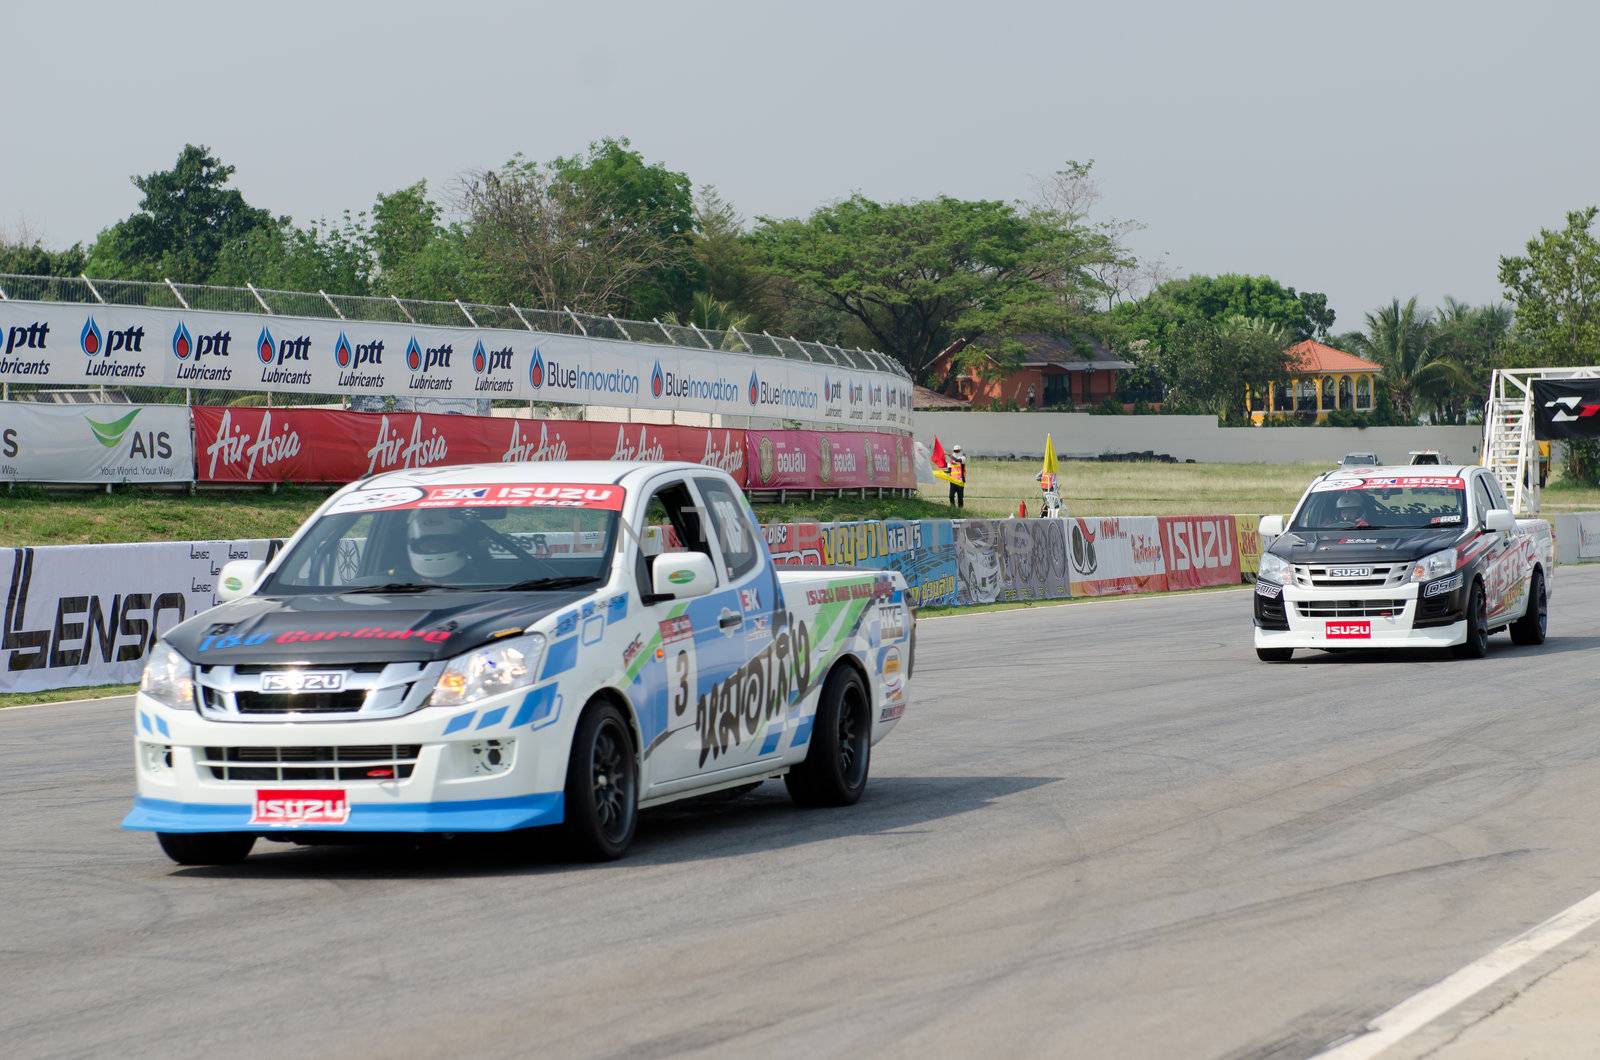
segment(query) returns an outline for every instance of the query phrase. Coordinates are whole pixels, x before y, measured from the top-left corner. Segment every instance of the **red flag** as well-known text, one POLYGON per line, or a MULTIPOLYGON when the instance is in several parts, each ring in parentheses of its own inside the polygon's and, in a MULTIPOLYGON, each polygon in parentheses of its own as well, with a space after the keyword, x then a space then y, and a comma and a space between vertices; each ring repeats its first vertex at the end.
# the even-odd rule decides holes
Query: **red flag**
POLYGON ((935 435, 931 456, 931 463, 934 468, 942 470, 947 468, 948 464, 948 460, 941 443, 935 435))

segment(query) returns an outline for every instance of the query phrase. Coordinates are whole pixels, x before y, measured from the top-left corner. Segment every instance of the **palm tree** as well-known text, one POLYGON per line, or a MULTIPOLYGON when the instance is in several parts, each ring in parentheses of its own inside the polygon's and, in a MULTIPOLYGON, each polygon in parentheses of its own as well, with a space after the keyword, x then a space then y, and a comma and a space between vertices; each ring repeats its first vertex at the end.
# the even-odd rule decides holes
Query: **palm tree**
POLYGON ((1366 329, 1350 336, 1357 352, 1383 367, 1383 380, 1396 410, 1406 420, 1414 421, 1424 406, 1436 405, 1461 389, 1473 385, 1469 373, 1441 348, 1435 346, 1436 328, 1431 311, 1419 309, 1414 296, 1403 305, 1395 298, 1390 305, 1366 315, 1366 329))
POLYGON ((751 315, 739 311, 730 303, 717 300, 709 292, 701 291, 694 294, 689 313, 682 320, 675 312, 664 315, 661 321, 669 325, 682 326, 694 325, 703 331, 722 332, 720 348, 725 351, 738 352, 749 352, 746 346, 736 333, 749 327, 751 315))

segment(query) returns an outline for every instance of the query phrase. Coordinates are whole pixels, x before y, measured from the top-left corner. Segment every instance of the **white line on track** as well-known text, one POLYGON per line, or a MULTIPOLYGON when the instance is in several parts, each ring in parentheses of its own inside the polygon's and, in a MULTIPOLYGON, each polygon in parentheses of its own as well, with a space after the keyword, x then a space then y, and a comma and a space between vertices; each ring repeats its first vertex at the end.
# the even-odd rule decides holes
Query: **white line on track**
POLYGON ((92 704, 105 704, 132 698, 135 693, 127 692, 109 696, 91 697, 72 700, 55 701, 21 704, 0 708, 0 717, 16 712, 46 707, 59 707, 92 704))
POLYGON ((1594 925, 1600 922, 1600 892, 1596 892, 1506 943, 1430 987, 1414 995, 1372 1020, 1363 1032, 1316 1055, 1316 1060, 1367 1060, 1419 1030, 1492 985, 1594 925))
POLYGON ((1243 585, 1233 588, 1223 588, 1175 593, 1154 593, 1122 596, 1080 597, 1064 598, 1060 600, 1039 602, 1034 606, 1022 606, 990 611, 980 611, 968 614, 952 614, 919 618, 919 623, 956 619, 964 619, 1033 612, 1044 609, 1072 606, 1076 602, 1091 602, 1095 604, 1128 604, 1146 602, 1173 602, 1181 600, 1217 597, 1254 589, 1252 585, 1243 585))

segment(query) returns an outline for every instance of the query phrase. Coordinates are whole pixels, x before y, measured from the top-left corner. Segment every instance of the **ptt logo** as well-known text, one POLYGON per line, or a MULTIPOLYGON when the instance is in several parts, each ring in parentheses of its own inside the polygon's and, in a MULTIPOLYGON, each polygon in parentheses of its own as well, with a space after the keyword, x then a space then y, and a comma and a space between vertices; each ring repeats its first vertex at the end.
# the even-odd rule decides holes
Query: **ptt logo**
POLYGON ((535 347, 530 361, 529 374, 529 383, 535 389, 541 389, 544 384, 544 361, 539 348, 535 347))
POLYGON ((653 398, 658 399, 662 397, 665 386, 665 377, 659 359, 654 364, 650 378, 650 390, 653 398))
POLYGON ((843 386, 841 382, 825 375, 822 389, 824 400, 831 403, 841 400, 843 393, 843 386))
POLYGON ((748 398, 750 405, 757 405, 760 395, 760 385, 758 373, 753 370, 749 381, 748 398))
POLYGON ((454 347, 448 343, 435 347, 422 348, 413 335, 409 340, 406 351, 406 360, 408 368, 414 371, 425 373, 434 368, 450 368, 450 360, 454 347))
POLYGON ((258 358, 263 365, 281 365, 288 361, 308 361, 310 357, 311 340, 309 336, 301 336, 291 339, 276 339, 267 327, 263 327, 258 337, 256 348, 258 358))
POLYGON ((472 364, 474 372, 479 375, 492 375, 499 370, 511 370, 513 348, 508 346, 497 350, 487 350, 480 339, 475 345, 472 356, 472 364))
POLYGON ((865 389, 863 385, 858 383, 851 383, 848 388, 848 399, 850 404, 855 405, 860 404, 863 400, 865 389))
POLYGON ((93 317, 89 315, 80 334, 80 345, 85 355, 90 356, 102 355, 109 356, 118 352, 141 353, 144 330, 142 326, 131 326, 125 329, 107 331, 103 333, 93 317))
POLYGON ((184 323, 180 321, 172 336, 172 350, 175 357, 182 362, 195 363, 207 356, 227 357, 230 353, 231 333, 224 329, 212 334, 202 334, 196 340, 184 323))
POLYGON ((368 365, 381 365, 384 343, 380 340, 362 344, 352 344, 345 333, 340 332, 333 349, 334 358, 338 367, 353 369, 368 365))

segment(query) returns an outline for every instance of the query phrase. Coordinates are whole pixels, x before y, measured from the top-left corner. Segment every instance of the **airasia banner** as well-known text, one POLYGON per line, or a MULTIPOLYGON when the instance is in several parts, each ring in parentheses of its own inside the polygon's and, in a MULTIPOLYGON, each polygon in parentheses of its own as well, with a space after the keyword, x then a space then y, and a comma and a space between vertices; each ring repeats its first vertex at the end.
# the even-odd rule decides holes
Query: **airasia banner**
POLYGON ((1240 583, 1241 577, 1237 531, 1234 517, 1219 515, 1163 517, 1159 519, 1166 571, 1167 588, 1174 591, 1240 583))
POLYGON ((0 550, 0 578, 7 580, 0 654, 0 692, 22 692, 137 681, 148 653, 160 636, 179 623, 215 605, 218 574, 229 559, 269 559, 274 542, 253 540, 11 548, 0 550))
POLYGON ((722 468, 743 484, 745 457, 744 431, 674 426, 460 416, 428 413, 356 413, 343 410, 197 407, 193 410, 197 477, 201 482, 271 482, 342 483, 389 470, 458 464, 578 460, 684 460, 722 468))
POLYGON ((1092 596, 1165 591, 1169 585, 1163 546, 1160 519, 1153 517, 1094 517, 1065 520, 1069 525, 1072 593, 1076 595, 1092 596))
POLYGON ((747 473, 745 485, 752 489, 858 488, 878 487, 912 489, 916 488, 913 440, 909 436, 856 432, 826 432, 752 429, 745 432, 747 473))
POLYGON ((193 481, 193 462, 188 409, 181 406, 108 404, 86 405, 60 405, 25 402, 0 402, 0 481, 71 483, 173 483, 193 481))
POLYGON ((0 301, 0 381, 49 385, 96 384, 189 387, 302 395, 337 394, 399 398, 506 399, 762 417, 820 425, 910 429, 912 382, 895 374, 740 353, 537 332, 109 305, 0 301))

